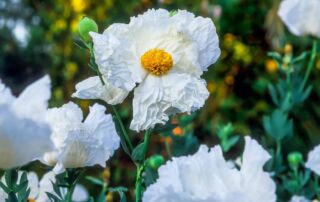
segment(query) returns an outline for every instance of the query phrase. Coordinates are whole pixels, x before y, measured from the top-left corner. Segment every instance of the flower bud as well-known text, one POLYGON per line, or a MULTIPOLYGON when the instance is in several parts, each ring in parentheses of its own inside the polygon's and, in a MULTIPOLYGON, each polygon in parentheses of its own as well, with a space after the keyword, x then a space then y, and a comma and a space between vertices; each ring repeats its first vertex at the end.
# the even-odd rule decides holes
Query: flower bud
POLYGON ((154 155, 150 157, 148 161, 149 166, 154 169, 156 170, 157 169, 162 165, 164 164, 164 158, 160 155, 154 155))
POLYGON ((91 40, 91 36, 90 38, 89 32, 98 32, 98 27, 95 21, 87 17, 85 17, 79 22, 78 27, 78 32, 80 36, 85 42, 90 42, 91 40))
POLYGON ((295 167, 297 166, 302 162, 303 158, 302 154, 299 152, 291 152, 287 157, 288 161, 290 165, 290 166, 295 167))

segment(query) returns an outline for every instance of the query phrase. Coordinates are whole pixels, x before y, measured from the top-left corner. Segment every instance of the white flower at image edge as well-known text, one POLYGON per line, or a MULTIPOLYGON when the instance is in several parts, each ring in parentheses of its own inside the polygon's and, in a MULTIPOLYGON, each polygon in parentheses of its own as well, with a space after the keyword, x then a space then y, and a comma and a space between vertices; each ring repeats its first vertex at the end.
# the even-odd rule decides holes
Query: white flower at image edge
POLYGON ((293 196, 290 201, 291 202, 310 202, 312 201, 302 196, 293 196))
POLYGON ((236 202, 276 202, 276 197, 275 192, 276 186, 269 173, 263 171, 264 164, 270 159, 270 155, 254 140, 249 137, 245 137, 245 147, 243 155, 241 169, 231 168, 223 156, 222 150, 220 146, 216 146, 210 149, 204 145, 199 148, 198 152, 193 155, 175 158, 159 168, 159 178, 155 183, 148 187, 143 196, 143 202, 236 202))
POLYGON ((52 144, 50 137, 51 132, 49 126, 44 121, 49 99, 51 95, 51 84, 49 76, 45 76, 27 87, 18 97, 13 96, 10 89, 5 86, 0 79, 0 169, 7 169, 22 166, 32 161, 40 158, 44 152, 50 151, 52 148, 52 144))
POLYGON ((50 152, 45 154, 43 158, 43 163, 53 166, 55 165, 54 171, 57 173, 63 172, 65 168, 74 168, 98 165, 105 167, 106 165, 106 161, 112 156, 114 152, 120 145, 120 139, 117 134, 113 120, 111 115, 105 115, 106 108, 102 105, 96 104, 90 107, 90 112, 86 119, 83 121, 83 115, 81 109, 75 104, 70 102, 59 108, 53 108, 48 110, 47 120, 51 127, 53 132, 52 135, 52 140, 55 146, 55 151, 50 152))
POLYGON ((278 14, 282 20, 288 28, 292 33, 298 36, 306 35, 310 35, 320 37, 320 14, 319 16, 320 10, 320 0, 282 0, 278 13, 278 14))
MULTIPOLYGON (((40 181, 39 180, 37 174, 33 172, 29 172, 27 173, 28 185, 28 189, 30 189, 30 193, 28 199, 28 201, 33 202, 33 201, 38 202, 51 202, 46 193, 47 192, 51 193, 55 196, 54 191, 52 184, 56 182, 55 174, 51 171, 44 175, 40 181)), ((72 197, 72 201, 79 202, 83 202, 87 201, 89 196, 88 192, 82 185, 78 184, 75 187, 72 197)), ((1 188, 0 190, 0 202, 4 202, 7 197, 7 195, 1 188)), ((63 197, 67 195, 67 190, 64 188, 60 188, 60 191, 63 197)), ((19 171, 19 180, 22 174, 23 173, 19 171)), ((4 179, 3 177, 1 181, 5 184, 4 179)))
POLYGON ((316 146, 313 150, 309 152, 308 157, 308 159, 305 165, 308 168, 314 172, 318 175, 320 176, 320 145, 316 146))
POLYGON ((76 91, 73 96, 83 99, 101 99, 110 104, 117 104, 122 102, 130 91, 134 91, 133 106, 133 119, 130 126, 132 130, 139 131, 152 128, 157 124, 165 124, 170 115, 178 113, 190 113, 202 107, 209 95, 205 80, 201 79, 203 72, 208 70, 209 66, 216 62, 220 54, 219 41, 213 21, 208 18, 196 17, 190 12, 180 10, 172 17, 167 10, 161 9, 156 10, 152 9, 141 15, 131 18, 129 24, 115 23, 108 27, 102 34, 90 32, 93 40, 95 60, 106 84, 103 86, 98 76, 89 78, 76 85, 76 91))

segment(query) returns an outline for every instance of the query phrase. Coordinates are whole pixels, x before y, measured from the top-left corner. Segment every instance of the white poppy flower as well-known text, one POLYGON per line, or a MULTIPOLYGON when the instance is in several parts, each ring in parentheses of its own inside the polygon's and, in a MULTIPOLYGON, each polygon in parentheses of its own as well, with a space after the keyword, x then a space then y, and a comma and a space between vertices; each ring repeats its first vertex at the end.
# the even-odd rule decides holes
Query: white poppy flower
POLYGON ((291 32, 298 36, 307 35, 311 35, 315 36, 320 37, 320 23, 319 25, 320 17, 319 13, 320 11, 320 0, 282 0, 278 13, 278 14, 291 32))
POLYGON ((308 159, 305 165, 306 167, 310 169, 318 175, 320 176, 320 145, 316 146, 313 150, 309 152, 308 157, 308 159))
POLYGON ((120 139, 116 131, 111 115, 105 115, 105 109, 102 105, 96 104, 90 107, 90 112, 83 123, 83 115, 81 109, 75 104, 71 102, 60 107, 48 110, 47 120, 53 130, 52 137, 56 150, 45 154, 43 160, 47 165, 55 165, 54 172, 61 172, 66 168, 74 168, 98 165, 105 167, 106 163, 105 162, 112 156, 114 152, 120 145, 120 139))
POLYGON ((8 169, 24 165, 41 157, 43 153, 52 150, 52 143, 50 140, 50 129, 44 121, 48 103, 48 99, 50 98, 50 78, 46 76, 27 87, 18 97, 14 97, 11 93, 11 91, 0 82, 0 169, 8 169))
POLYGON ((77 92, 73 95, 79 98, 103 99, 110 104, 116 104, 121 102, 130 91, 134 90, 133 107, 133 118, 130 128, 137 131, 153 128, 157 124, 164 124, 172 114, 185 112, 190 113, 202 107, 209 95, 205 81, 200 77, 205 70, 217 60, 220 55, 219 41, 214 24, 210 18, 197 17, 186 11, 179 11, 172 17, 168 11, 161 9, 155 10, 151 9, 142 15, 131 18, 129 24, 114 23, 101 34, 91 32, 94 48, 95 60, 106 83, 104 87, 98 84, 98 77, 90 78, 77 85, 77 92), (108 100, 113 98, 118 101, 112 103, 108 100))
MULTIPOLYGON (((55 174, 51 171, 47 173, 46 173, 39 182, 39 179, 36 173, 32 172, 28 172, 27 174, 28 184, 28 189, 30 189, 30 193, 28 199, 29 202, 51 202, 46 193, 47 192, 54 194, 54 190, 52 184, 56 182, 55 174)), ((89 197, 88 191, 81 185, 77 184, 75 187, 72 198, 73 201, 78 202, 82 202, 86 201, 89 197)), ((0 189, 0 202, 4 201, 7 197, 7 194, 3 191, 5 190, 0 189)), ((62 188, 60 189, 62 196, 66 196, 67 192, 66 188, 62 188)), ((19 181, 22 174, 21 170, 20 172, 19 170, 19 176, 18 181, 19 181)), ((4 177, 0 180, 5 184, 4 177)))
POLYGON ((312 201, 302 196, 293 196, 290 201, 291 202, 310 202, 312 201))
POLYGON ((243 155, 242 165, 240 170, 230 167, 224 158, 220 146, 216 146, 209 150, 207 146, 203 145, 199 148, 198 152, 193 155, 175 158, 159 168, 159 178, 154 184, 148 187, 143 196, 143 202, 235 202, 276 202, 275 188, 275 184, 268 173, 263 171, 264 164, 270 159, 270 155, 254 140, 247 136, 245 139, 246 144, 243 155))

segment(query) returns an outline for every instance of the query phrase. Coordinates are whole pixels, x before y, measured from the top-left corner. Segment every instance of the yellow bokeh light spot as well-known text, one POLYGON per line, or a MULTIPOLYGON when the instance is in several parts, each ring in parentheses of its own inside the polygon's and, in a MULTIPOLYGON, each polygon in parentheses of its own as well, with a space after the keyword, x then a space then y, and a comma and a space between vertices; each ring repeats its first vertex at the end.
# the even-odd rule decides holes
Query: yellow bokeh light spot
POLYGON ((74 11, 79 13, 80 12, 84 11, 87 7, 88 9, 88 2, 85 0, 72 0, 71 4, 74 11))
POLYGON ((276 72, 278 68, 278 65, 275 60, 271 59, 267 59, 269 60, 266 60, 265 65, 265 69, 266 67, 267 72, 272 73, 276 72))
POLYGON ((217 87, 215 83, 213 82, 209 82, 208 85, 208 89, 210 93, 212 93, 216 92, 217 87))
POLYGON ((177 127, 172 130, 172 131, 175 136, 180 136, 184 134, 182 133, 184 133, 182 128, 181 127, 177 127))
POLYGON ((233 85, 234 83, 234 77, 230 75, 228 75, 227 77, 226 75, 225 81, 227 85, 233 85))

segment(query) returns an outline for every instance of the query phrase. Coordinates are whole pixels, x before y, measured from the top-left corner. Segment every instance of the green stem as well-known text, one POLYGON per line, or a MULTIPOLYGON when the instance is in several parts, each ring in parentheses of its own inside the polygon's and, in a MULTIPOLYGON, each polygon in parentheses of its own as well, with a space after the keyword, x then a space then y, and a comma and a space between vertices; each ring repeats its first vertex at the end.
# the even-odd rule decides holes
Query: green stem
POLYGON ((144 137, 144 148, 143 153, 144 161, 142 165, 138 164, 136 164, 137 168, 136 180, 135 185, 135 200, 136 202, 140 202, 142 198, 142 175, 144 171, 146 160, 146 156, 149 146, 149 144, 151 136, 152 130, 150 130, 150 129, 146 131, 144 137))
POLYGON ((66 199, 67 202, 72 202, 72 196, 75 188, 75 184, 73 184, 69 187, 68 188, 66 199))
POLYGON ((276 153, 276 157, 279 158, 281 157, 281 140, 278 140, 277 143, 276 153))
POLYGON ((85 171, 84 169, 79 170, 73 169, 67 169, 66 172, 66 179, 65 183, 67 186, 67 195, 65 197, 65 201, 68 202, 72 202, 72 198, 74 191, 76 185, 81 177, 85 171))
POLYGON ((127 144, 128 144, 129 148, 129 152, 131 153, 133 149, 133 146, 126 130, 119 114, 115 106, 112 105, 112 108, 118 122, 121 129, 123 135, 125 139, 127 144))
POLYGON ((142 198, 142 174, 144 170, 144 165, 137 165, 137 172, 135 186, 135 202, 140 202, 142 198))
POLYGON ((306 74, 305 72, 304 78, 301 85, 299 90, 300 90, 301 93, 305 87, 307 83, 311 73, 314 65, 317 52, 317 42, 318 41, 314 40, 312 50, 310 59, 308 64, 306 74))
POLYGON ((317 175, 318 174, 313 175, 315 176, 315 188, 317 199, 320 200, 320 192, 318 190, 320 189, 319 186, 318 182, 319 184, 319 179, 317 175))
POLYGON ((165 148, 167 153, 170 158, 171 158, 172 154, 171 150, 170 145, 166 140, 165 143, 165 148))
POLYGON ((149 145, 151 134, 152 131, 150 129, 148 130, 147 130, 144 136, 144 145, 145 143, 144 152, 144 159, 145 161, 147 150, 148 152, 149 145))

